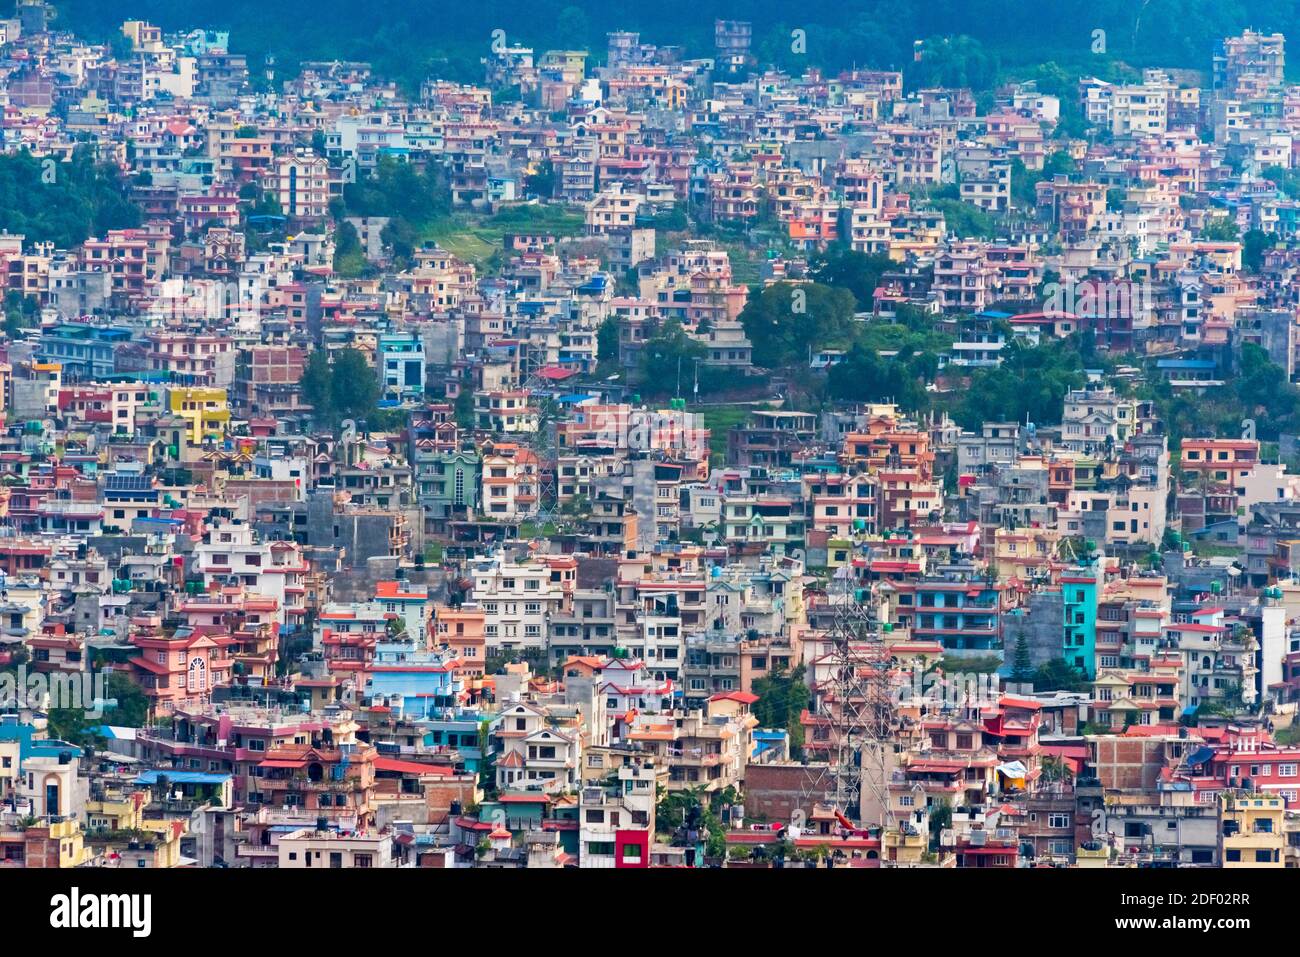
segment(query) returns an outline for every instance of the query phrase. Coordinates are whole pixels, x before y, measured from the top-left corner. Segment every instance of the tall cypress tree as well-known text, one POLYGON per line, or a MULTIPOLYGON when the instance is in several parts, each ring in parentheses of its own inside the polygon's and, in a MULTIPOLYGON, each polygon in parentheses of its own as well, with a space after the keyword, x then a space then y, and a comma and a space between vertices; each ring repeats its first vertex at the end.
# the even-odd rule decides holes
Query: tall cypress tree
POLYGON ((1018 683, 1028 683, 1033 681, 1034 671, 1032 664, 1030 650, 1026 635, 1022 628, 1017 636, 1014 655, 1014 661, 1012 675, 1012 680, 1018 683))

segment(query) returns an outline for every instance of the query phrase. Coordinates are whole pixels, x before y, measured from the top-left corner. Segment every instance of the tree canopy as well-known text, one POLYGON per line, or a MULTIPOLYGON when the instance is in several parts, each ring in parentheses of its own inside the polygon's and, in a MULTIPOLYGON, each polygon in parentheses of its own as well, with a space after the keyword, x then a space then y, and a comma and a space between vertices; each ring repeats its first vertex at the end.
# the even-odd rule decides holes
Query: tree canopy
POLYGON ((328 352, 322 349, 314 350, 309 357, 302 382, 304 397, 312 406, 317 420, 333 425, 350 418, 359 423, 364 420, 373 423, 378 412, 377 402, 380 392, 376 374, 360 351, 350 347, 328 352))
POLYGON ((643 380, 654 391, 672 391, 680 381, 689 381, 694 372, 693 363, 707 355, 707 349, 702 343, 691 337, 677 320, 671 319, 664 322, 655 335, 644 343, 642 352, 641 369, 643 380))
POLYGON ((816 283, 799 284, 779 283, 767 287, 749 300, 741 314, 740 320, 753 347, 753 362, 763 368, 775 368, 795 362, 807 362, 810 350, 849 345, 853 332, 855 297, 847 288, 836 288, 816 283))
POLYGON ((58 162, 50 158, 38 158, 25 151, 14 154, 0 155, 0 231, 23 235, 28 242, 49 241, 62 250, 73 247, 92 236, 103 236, 108 230, 135 227, 141 223, 140 209, 126 196, 124 184, 114 167, 95 162, 89 148, 79 147, 69 161, 58 162))
POLYGON ((1042 424, 1055 424, 1061 422, 1065 393, 1085 385, 1085 378, 1078 340, 1072 338, 1068 340, 1051 340, 1035 347, 1019 339, 1012 339, 1003 350, 1004 362, 998 367, 976 369, 971 373, 970 381, 950 410, 953 417, 964 429, 977 430, 985 421, 1031 421, 1042 424))
POLYGON ((854 296, 858 311, 868 311, 874 308, 875 292, 886 272, 897 268, 898 264, 885 255, 871 255, 840 246, 833 246, 814 258, 810 264, 812 278, 819 283, 833 288, 846 289, 854 296))

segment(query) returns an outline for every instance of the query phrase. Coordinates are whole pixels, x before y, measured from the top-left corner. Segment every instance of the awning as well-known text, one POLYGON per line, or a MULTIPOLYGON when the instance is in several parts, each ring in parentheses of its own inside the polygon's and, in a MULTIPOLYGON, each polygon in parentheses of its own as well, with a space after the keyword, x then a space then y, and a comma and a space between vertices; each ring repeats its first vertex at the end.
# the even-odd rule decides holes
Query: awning
POLYGON ((448 766, 419 763, 387 758, 375 758, 374 763, 375 771, 382 771, 416 775, 425 775, 448 776, 455 774, 454 769, 448 766))

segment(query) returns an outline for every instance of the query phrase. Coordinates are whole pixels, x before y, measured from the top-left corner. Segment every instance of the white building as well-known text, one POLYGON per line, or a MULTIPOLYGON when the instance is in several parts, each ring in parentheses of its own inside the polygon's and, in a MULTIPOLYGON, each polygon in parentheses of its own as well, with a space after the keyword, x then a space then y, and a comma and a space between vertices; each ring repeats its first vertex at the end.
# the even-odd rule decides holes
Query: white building
POLYGON ((251 526, 236 521, 215 527, 209 534, 207 540, 195 546, 195 566, 203 576, 205 588, 215 585, 242 585, 251 593, 275 599, 278 604, 276 619, 281 626, 297 627, 303 625, 306 612, 305 577, 310 570, 297 543, 283 541, 259 542, 251 526))
POLYGON ((553 614, 568 610, 576 580, 576 560, 557 556, 534 562, 515 563, 496 556, 474 564, 472 569, 474 599, 483 610, 485 618, 485 642, 488 652, 546 647, 548 618, 553 614))

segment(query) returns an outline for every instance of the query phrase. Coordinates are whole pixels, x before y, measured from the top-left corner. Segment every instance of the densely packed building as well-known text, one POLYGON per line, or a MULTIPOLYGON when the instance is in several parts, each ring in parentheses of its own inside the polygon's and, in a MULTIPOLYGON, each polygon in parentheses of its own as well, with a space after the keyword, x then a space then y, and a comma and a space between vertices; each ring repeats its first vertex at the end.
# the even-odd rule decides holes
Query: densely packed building
POLYGON ((898 72, 784 73, 757 63, 749 22, 717 21, 712 59, 612 32, 607 52, 493 45, 480 86, 432 78, 408 92, 358 62, 309 63, 269 88, 254 77, 234 35, 127 21, 111 46, 59 30, 27 5, 0 29, 0 161, 31 165, 50 188, 82 169, 115 187, 131 220, 63 245, 43 234, 0 233, 0 693, 0 867, 739 867, 1300 866, 1300 479, 1289 471, 1297 440, 1264 413, 1298 373, 1300 88, 1287 84, 1281 35, 1227 37, 1204 78, 1152 68, 1118 81, 1083 76, 1064 97, 1011 81, 978 102, 969 89, 909 89, 898 72), (1262 368, 1272 376, 1231 424, 1206 410, 1262 368), (1033 357, 1076 355, 1063 379, 1033 357))

